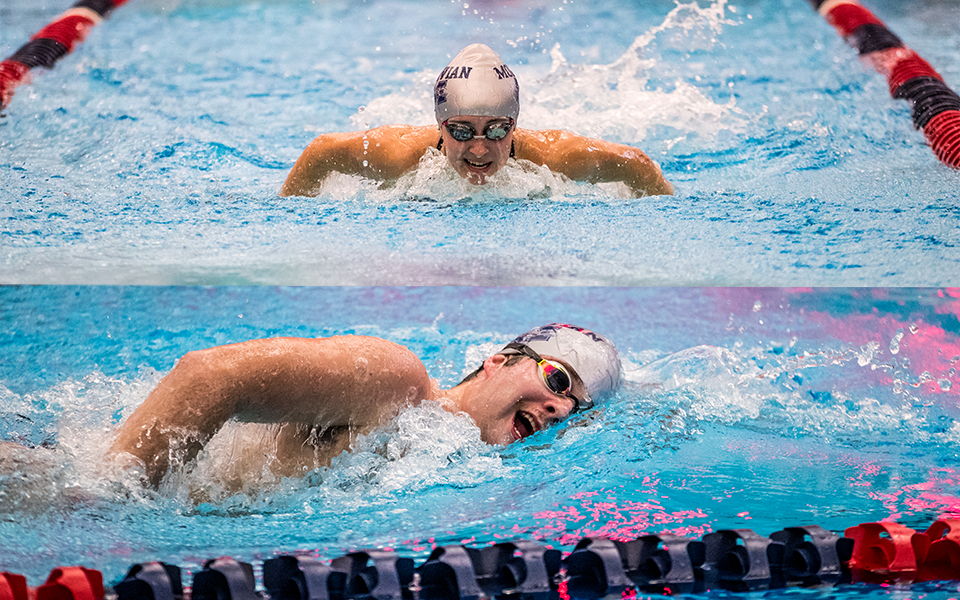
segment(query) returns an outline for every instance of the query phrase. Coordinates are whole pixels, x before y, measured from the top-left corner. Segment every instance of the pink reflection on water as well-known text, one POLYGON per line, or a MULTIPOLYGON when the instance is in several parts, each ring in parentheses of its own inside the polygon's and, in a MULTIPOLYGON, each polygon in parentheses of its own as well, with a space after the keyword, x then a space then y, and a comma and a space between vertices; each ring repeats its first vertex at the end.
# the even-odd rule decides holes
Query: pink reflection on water
POLYGON ((955 494, 960 488, 960 473, 950 467, 931 470, 928 481, 909 485, 883 492, 869 492, 869 497, 880 502, 890 514, 883 520, 897 520, 913 514, 939 514, 939 519, 960 519, 960 498, 955 494))
MULTIPOLYGON (((708 291, 716 300, 717 313, 736 317, 742 328, 761 328, 764 318, 768 314, 792 315, 808 323, 817 324, 825 337, 844 342, 855 350, 875 345, 875 350, 864 368, 882 367, 877 374, 881 385, 903 385, 929 393, 960 396, 960 338, 934 322, 934 315, 951 315, 960 317, 960 287, 937 290, 918 290, 915 297, 898 290, 896 296, 890 289, 860 289, 827 291, 805 288, 720 288, 708 291), (909 297, 911 315, 905 319, 893 314, 881 313, 880 304, 893 302, 906 309, 907 303, 904 297, 909 297), (795 298, 798 305, 808 303, 825 307, 820 310, 790 306, 795 298), (861 308, 861 312, 855 312, 843 299, 853 299, 852 306, 861 308), (889 365, 895 361, 898 368, 890 375, 889 365), (831 303, 838 305, 835 315, 831 310, 831 303)), ((808 344, 816 340, 804 339, 808 344)))
MULTIPOLYGON (((570 503, 553 510, 545 510, 534 513, 533 517, 538 524, 525 528, 516 528, 515 533, 522 533, 538 539, 552 539, 563 545, 575 544, 584 537, 600 536, 622 541, 632 540, 645 535, 664 532, 693 537, 699 537, 711 531, 711 526, 703 521, 709 517, 704 511, 698 508, 676 511, 666 511, 656 497, 641 501, 623 499, 619 496, 626 491, 621 487, 617 489, 605 489, 575 494, 570 497, 570 503)), ((646 494, 658 493, 659 479, 644 475, 640 486, 646 494)))
POLYGON ((956 494, 960 489, 960 472, 951 468, 942 468, 931 472, 930 479, 926 482, 903 487, 906 494, 914 496, 905 499, 904 503, 912 510, 929 512, 938 511, 942 513, 941 518, 960 519, 960 498, 956 494), (955 490, 953 495, 945 494, 945 490, 955 490))

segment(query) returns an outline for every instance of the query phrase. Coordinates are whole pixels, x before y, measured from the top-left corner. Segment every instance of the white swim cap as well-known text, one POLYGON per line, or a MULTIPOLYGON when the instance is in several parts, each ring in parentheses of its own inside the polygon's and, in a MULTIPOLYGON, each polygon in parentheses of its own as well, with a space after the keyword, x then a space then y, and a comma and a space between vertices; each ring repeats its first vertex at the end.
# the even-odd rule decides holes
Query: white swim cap
MULTIPOLYGON (((589 330, 566 324, 553 323, 545 326, 538 327, 514 339, 510 344, 521 344, 529 347, 539 354, 558 358, 574 369, 586 388, 590 401, 595 403, 604 396, 616 390, 620 383, 622 376, 621 363, 615 346, 606 338, 589 330)), ((517 354, 516 350, 508 345, 501 354, 517 354)))
POLYGON ((519 87, 516 77, 497 54, 484 44, 472 44, 461 51, 439 75, 434 89, 435 111, 438 124, 456 116, 472 116, 507 117, 516 121, 519 114, 519 87))

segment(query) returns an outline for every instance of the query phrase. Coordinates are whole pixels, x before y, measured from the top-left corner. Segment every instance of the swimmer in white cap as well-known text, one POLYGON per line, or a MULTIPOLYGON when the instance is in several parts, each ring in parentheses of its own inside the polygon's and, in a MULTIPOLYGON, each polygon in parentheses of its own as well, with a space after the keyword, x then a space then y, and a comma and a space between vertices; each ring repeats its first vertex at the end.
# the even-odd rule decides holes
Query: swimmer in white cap
POLYGON ((121 427, 111 452, 141 462, 150 483, 156 487, 172 466, 186 464, 227 421, 285 424, 277 432, 275 471, 282 476, 297 476, 326 463, 349 447, 354 438, 384 423, 403 408, 434 399, 450 412, 468 414, 479 428, 483 442, 505 445, 522 439, 559 422, 576 412, 589 409, 617 390, 621 376, 620 360, 613 344, 594 332, 569 325, 549 324, 519 336, 453 388, 441 389, 428 375, 423 363, 407 348, 376 337, 344 336, 323 339, 281 338, 255 340, 192 352, 184 355, 121 427))
POLYGON ((309 195, 333 172, 359 175, 380 181, 393 180, 416 168, 422 156, 432 147, 440 149, 456 172, 472 183, 482 185, 511 159, 527 160, 578 181, 599 182, 624 182, 637 195, 672 194, 672 186, 664 178, 660 169, 646 154, 634 147, 587 138, 559 130, 526 130, 517 127, 519 115, 519 85, 514 74, 494 51, 482 44, 473 44, 463 49, 439 75, 434 88, 435 112, 438 126, 391 125, 360 132, 327 134, 317 137, 304 151, 289 174, 281 190, 281 195, 309 195))

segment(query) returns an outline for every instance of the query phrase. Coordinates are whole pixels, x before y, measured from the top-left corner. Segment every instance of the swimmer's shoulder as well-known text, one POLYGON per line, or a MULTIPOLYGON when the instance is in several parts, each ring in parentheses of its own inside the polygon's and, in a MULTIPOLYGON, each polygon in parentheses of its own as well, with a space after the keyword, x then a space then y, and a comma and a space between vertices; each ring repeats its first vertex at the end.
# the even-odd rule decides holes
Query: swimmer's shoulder
POLYGON ((405 346, 382 338, 359 335, 345 335, 326 338, 320 338, 315 341, 321 345, 330 344, 336 347, 335 355, 351 357, 351 361, 357 366, 356 359, 363 359, 363 363, 382 371, 387 369, 394 384, 410 391, 408 400, 432 399, 434 385, 428 374, 426 367, 417 355, 405 346))
POLYGON ((358 133, 364 144, 364 150, 368 154, 370 162, 379 166, 377 176, 388 178, 395 178, 415 167, 428 149, 436 146, 439 140, 439 133, 436 126, 414 126, 401 124, 382 126, 358 133))
POLYGON ((436 126, 416 126, 400 124, 394 124, 377 127, 363 132, 354 133, 369 141, 371 146, 377 143, 391 147, 399 146, 416 150, 424 150, 429 147, 435 147, 439 139, 439 133, 436 126))
POLYGON ((590 139, 565 131, 552 129, 542 130, 534 130, 517 128, 514 139, 515 156, 519 159, 529 160, 537 164, 549 164, 562 158, 572 151, 587 149, 590 139))

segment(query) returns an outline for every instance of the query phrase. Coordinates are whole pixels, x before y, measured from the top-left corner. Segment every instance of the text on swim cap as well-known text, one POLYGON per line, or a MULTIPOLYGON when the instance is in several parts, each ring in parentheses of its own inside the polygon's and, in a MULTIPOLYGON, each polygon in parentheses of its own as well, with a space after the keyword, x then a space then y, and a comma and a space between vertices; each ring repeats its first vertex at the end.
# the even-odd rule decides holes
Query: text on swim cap
MULTIPOLYGON (((474 67, 458 66, 447 66, 439 75, 438 80, 459 79, 468 79, 474 67)), ((514 74, 507 65, 503 64, 498 67, 493 67, 494 72, 498 75, 498 79, 515 78, 514 74)))
POLYGON ((451 79, 468 79, 473 68, 474 67, 467 67, 447 66, 441 73, 438 78, 438 80, 451 79))
POLYGON ((444 80, 438 80, 438 81, 435 87, 435 104, 439 105, 447 101, 446 90, 446 86, 447 82, 444 80))
POLYGON ((494 72, 498 75, 498 79, 511 78, 516 78, 512 71, 504 64, 499 67, 494 67, 494 72))

